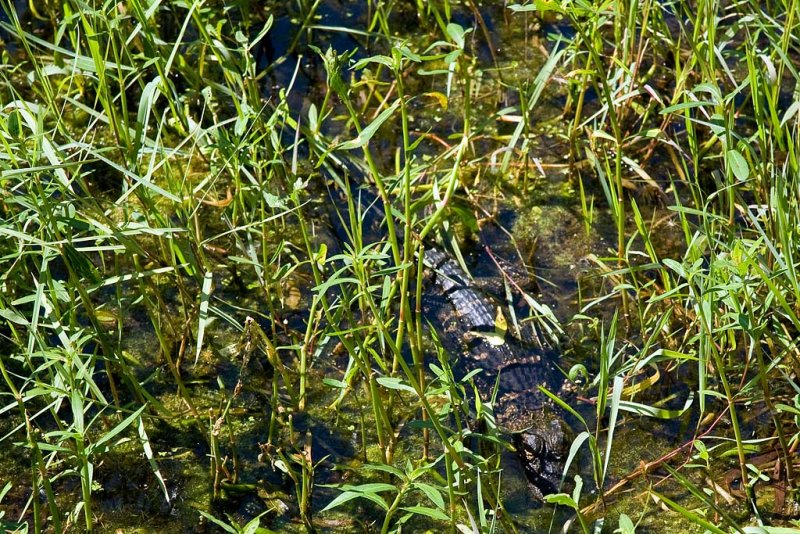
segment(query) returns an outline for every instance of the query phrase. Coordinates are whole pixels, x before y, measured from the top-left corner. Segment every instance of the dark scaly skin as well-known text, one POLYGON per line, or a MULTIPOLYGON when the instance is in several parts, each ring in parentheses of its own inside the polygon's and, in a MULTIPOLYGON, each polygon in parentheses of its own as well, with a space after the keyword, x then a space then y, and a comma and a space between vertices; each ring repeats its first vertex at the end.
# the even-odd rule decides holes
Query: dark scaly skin
POLYGON ((475 369, 482 369, 473 379, 483 402, 489 402, 497 385, 497 395, 493 410, 498 427, 512 432, 512 441, 521 460, 532 493, 538 498, 558 491, 566 451, 567 435, 561 418, 554 412, 551 404, 540 390, 539 385, 558 392, 561 386, 558 372, 553 368, 554 354, 526 345, 507 334, 501 345, 491 342, 480 333, 493 334, 496 329, 496 306, 466 275, 453 258, 437 248, 430 248, 425 251, 424 263, 431 272, 434 283, 450 306, 433 306, 434 325, 445 348, 460 357, 458 368, 465 374, 475 369))
MULTIPOLYGON (((512 440, 524 469, 532 494, 539 499, 558 491, 568 440, 563 421, 538 386, 544 386, 555 392, 562 388, 563 380, 554 368, 555 354, 525 344, 508 334, 502 344, 493 344, 480 333, 494 333, 497 308, 491 299, 476 286, 450 255, 431 245, 425 250, 424 263, 432 281, 424 294, 430 304, 436 292, 447 305, 426 305, 444 347, 449 353, 459 356, 459 363, 453 367, 463 376, 476 369, 482 369, 473 379, 483 402, 489 402, 497 384, 497 396, 493 408, 497 426, 512 433, 512 440)), ((385 215, 375 192, 368 188, 351 185, 353 197, 362 213, 362 224, 367 242, 378 239, 382 231, 385 215)), ((333 206, 343 211, 348 204, 341 197, 342 191, 333 190, 333 206)), ((343 242, 348 238, 336 215, 331 216, 335 232, 343 242)), ((347 166, 346 171, 361 185, 366 183, 360 170, 347 166)))

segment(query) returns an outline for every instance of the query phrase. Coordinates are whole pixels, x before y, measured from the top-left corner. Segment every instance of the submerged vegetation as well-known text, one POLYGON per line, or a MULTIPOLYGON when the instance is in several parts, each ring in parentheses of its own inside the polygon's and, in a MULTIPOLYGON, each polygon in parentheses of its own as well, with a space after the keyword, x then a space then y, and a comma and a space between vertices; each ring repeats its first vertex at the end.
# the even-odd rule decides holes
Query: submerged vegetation
POLYGON ((800 120, 800 4, 793 2, 594 2, 325 2, 15 2, 0 0, 0 375, 0 527, 8 531, 411 531, 439 528, 454 532, 529 531, 747 531, 800 525, 795 451, 800 437, 800 386, 797 380, 800 322, 800 176, 797 151, 800 120), (443 247, 499 305, 493 341, 520 337, 534 351, 556 353, 565 388, 543 392, 572 431, 560 492, 539 503, 529 491, 508 430, 495 421, 493 401, 475 393, 475 372, 464 373, 425 312, 428 287, 423 249, 443 247), (373 194, 386 217, 373 221, 362 195, 373 194))

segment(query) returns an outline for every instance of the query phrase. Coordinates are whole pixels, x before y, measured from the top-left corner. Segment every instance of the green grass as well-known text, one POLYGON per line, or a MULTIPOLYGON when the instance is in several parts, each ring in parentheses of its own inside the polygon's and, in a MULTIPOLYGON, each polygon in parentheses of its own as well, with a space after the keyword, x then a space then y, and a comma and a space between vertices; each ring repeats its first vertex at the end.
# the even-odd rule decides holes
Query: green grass
MULTIPOLYGON (((191 461, 208 465, 204 501, 191 506, 224 530, 359 528, 391 532, 426 527, 468 531, 544 529, 567 519, 585 532, 601 521, 621 528, 739 530, 749 523, 794 525, 763 504, 763 486, 748 463, 755 452, 777 449, 788 502, 793 502, 800 388, 795 380, 800 292, 797 269, 800 192, 798 156, 800 6, 796 1, 759 3, 545 2, 489 8, 476 4, 367 2, 353 18, 330 19, 329 6, 320 0, 265 7, 247 3, 48 3, 21 7, 3 0, 0 108, 0 350, 2 447, 13 451, 0 473, 13 473, 0 496, 15 514, 0 512, 3 527, 47 531, 113 530, 103 512, 112 451, 126 451, 148 471, 157 499, 176 499, 163 456, 175 451, 169 431, 194 442, 191 461), (537 269, 538 289, 505 281, 507 301, 526 300, 536 316, 513 319, 534 324, 546 339, 561 336, 562 366, 580 393, 555 399, 577 426, 570 462, 589 466, 564 475, 575 483, 536 516, 508 509, 515 477, 500 460, 505 440, 442 348, 423 318, 423 249, 436 240, 466 265, 471 239, 481 240, 497 205, 546 210, 556 188, 582 235, 566 238, 567 215, 546 219, 556 243, 537 243, 535 227, 480 246, 508 250, 537 269), (373 183, 384 212, 383 239, 372 244, 347 181, 354 166, 373 183), (709 481, 732 467, 744 472, 745 515, 731 514, 709 481), (616 460, 635 430, 670 428, 642 467, 616 460), (349 458, 311 439, 321 425, 354 437, 349 458), (681 526, 660 526, 659 511, 631 514, 635 498, 664 507, 681 526), (258 493, 267 476, 287 487, 286 509, 258 493), (333 234, 328 186, 340 191, 343 238, 333 234), (237 491, 260 503, 258 513, 241 513, 237 491), (550 284, 572 268, 572 284, 550 284), (330 39, 350 49, 329 49, 330 39)), ((154 531, 169 523, 169 514, 152 507, 139 511, 154 531)))

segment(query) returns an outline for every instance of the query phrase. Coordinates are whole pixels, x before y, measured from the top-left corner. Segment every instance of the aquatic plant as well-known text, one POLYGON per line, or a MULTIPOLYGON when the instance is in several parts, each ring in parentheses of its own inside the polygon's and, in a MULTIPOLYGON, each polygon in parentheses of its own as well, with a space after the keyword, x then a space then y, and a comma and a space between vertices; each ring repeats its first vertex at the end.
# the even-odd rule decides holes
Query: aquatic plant
POLYGON ((674 511, 669 517, 713 531, 741 530, 749 519, 732 511, 738 493, 759 524, 792 523, 766 514, 758 482, 772 482, 777 509, 796 499, 795 453, 800 411, 795 377, 800 287, 798 276, 798 2, 538 2, 489 6, 470 1, 367 2, 344 6, 320 0, 281 3, 3 2, 0 20, 0 288, 0 440, 4 528, 63 531, 126 528, 140 514, 152 529, 204 520, 229 532, 337 527, 395 532, 432 525, 456 531, 511 531, 575 522, 583 531, 617 522, 621 531, 661 526, 651 506, 674 511), (524 477, 505 456, 514 439, 495 419, 496 400, 476 393, 477 371, 465 373, 427 318, 425 249, 442 246, 498 305, 495 340, 510 336, 559 349, 564 391, 544 391, 575 431, 558 493, 531 515, 524 477), (730 468, 737 468, 736 489, 722 487, 730 468))

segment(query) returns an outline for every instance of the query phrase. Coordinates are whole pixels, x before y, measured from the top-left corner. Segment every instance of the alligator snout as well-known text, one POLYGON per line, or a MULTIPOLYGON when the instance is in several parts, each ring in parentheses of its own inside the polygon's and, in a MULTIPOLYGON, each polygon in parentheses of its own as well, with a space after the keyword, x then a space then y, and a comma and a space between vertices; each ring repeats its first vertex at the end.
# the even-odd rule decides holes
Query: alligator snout
POLYGON ((568 443, 568 436, 563 424, 560 420, 544 416, 542 424, 515 434, 513 441, 521 460, 530 489, 534 496, 539 499, 543 499, 545 495, 557 493, 562 479, 562 474, 568 443))

